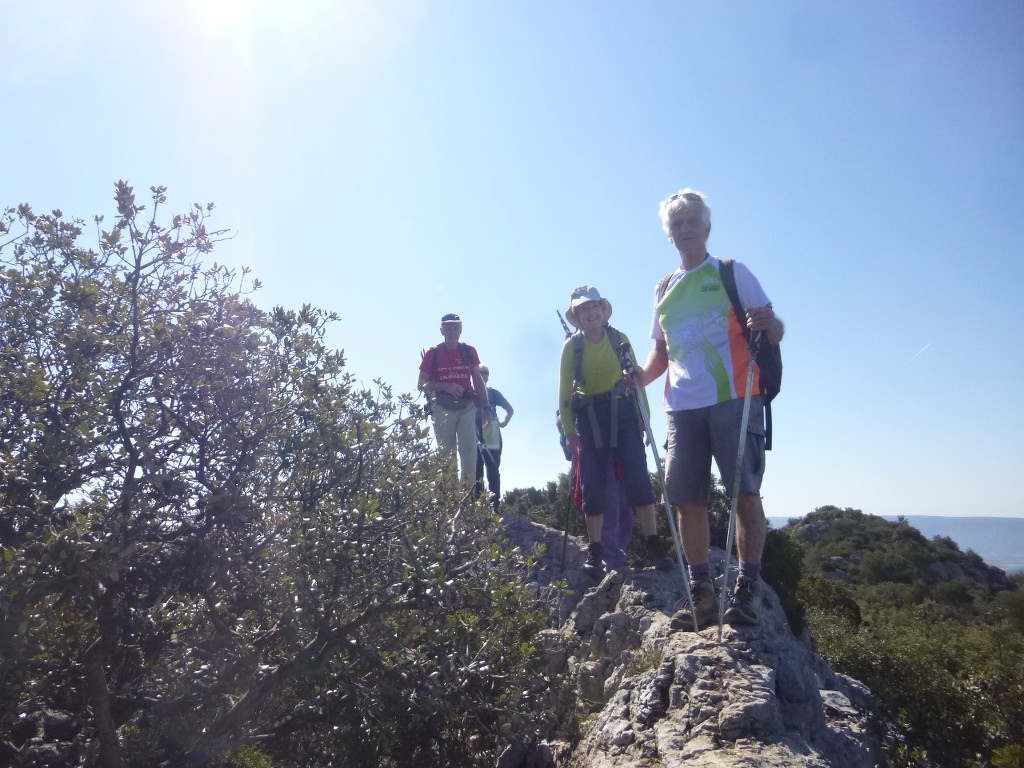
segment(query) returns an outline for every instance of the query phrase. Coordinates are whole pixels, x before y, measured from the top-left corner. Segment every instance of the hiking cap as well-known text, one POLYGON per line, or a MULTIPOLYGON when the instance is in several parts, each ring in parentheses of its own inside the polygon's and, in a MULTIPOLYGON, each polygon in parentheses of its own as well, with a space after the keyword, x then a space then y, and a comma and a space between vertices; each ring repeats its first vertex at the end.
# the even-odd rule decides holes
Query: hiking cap
POLYGON ((603 300, 598 290, 592 286, 586 285, 575 288, 571 294, 570 309, 574 309, 584 303, 591 301, 596 301, 601 302, 603 300))
POLYGON ((442 324, 449 323, 462 323, 461 319, 459 315, 454 313, 449 313, 442 316, 441 321, 442 324))
POLYGON ((607 299, 602 298, 598 290, 592 286, 586 285, 575 288, 572 293, 570 299, 570 305, 565 314, 566 319, 574 326, 578 328, 578 323, 575 316, 575 309, 584 304, 590 302, 597 302, 601 304, 605 312, 605 323, 610 319, 612 312, 612 307, 610 303, 607 299))

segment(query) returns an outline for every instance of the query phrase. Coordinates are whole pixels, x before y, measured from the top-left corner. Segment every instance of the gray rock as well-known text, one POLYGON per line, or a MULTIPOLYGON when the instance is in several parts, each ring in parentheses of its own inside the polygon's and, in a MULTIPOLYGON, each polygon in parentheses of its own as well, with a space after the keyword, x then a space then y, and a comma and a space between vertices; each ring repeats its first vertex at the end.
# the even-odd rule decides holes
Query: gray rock
POLYGON ((964 579, 968 578, 965 572, 958 564, 948 561, 932 562, 928 567, 928 574, 937 581, 946 582, 956 579, 964 579))
MULTIPOLYGON (((865 686, 830 669, 823 659, 792 634, 776 594, 766 585, 762 625, 755 628, 725 627, 719 643, 717 625, 699 633, 670 630, 669 620, 684 591, 680 572, 645 570, 607 576, 598 584, 584 585, 573 576, 578 560, 567 556, 564 571, 551 551, 559 552, 562 533, 518 520, 506 520, 512 541, 523 549, 547 541, 548 553, 538 559, 536 578, 540 594, 561 627, 552 635, 546 660, 553 674, 564 658, 563 671, 575 676, 581 705, 592 714, 576 747, 541 745, 517 762, 503 762, 503 767, 554 765, 581 768, 871 768, 887 765, 870 725, 873 696, 865 686), (550 762, 543 762, 538 749, 544 750, 550 762), (556 637, 566 643, 559 652, 556 637)), ((718 565, 723 553, 713 553, 713 563, 718 565)), ((582 544, 571 542, 578 556, 582 544)))

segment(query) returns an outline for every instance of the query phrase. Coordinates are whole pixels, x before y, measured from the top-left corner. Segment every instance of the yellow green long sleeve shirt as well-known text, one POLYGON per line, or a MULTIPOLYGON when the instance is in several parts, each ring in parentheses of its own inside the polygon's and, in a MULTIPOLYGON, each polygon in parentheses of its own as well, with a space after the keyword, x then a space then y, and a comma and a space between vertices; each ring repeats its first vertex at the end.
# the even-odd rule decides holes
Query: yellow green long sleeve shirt
MULTIPOLYGON (((618 356, 618 350, 613 349, 609 335, 605 330, 600 341, 594 344, 583 337, 582 369, 585 382, 581 387, 575 384, 575 363, 572 337, 568 338, 563 346, 560 366, 559 389, 559 412, 564 432, 568 435, 576 433, 571 407, 572 396, 577 393, 586 396, 591 396, 611 391, 623 377, 621 363, 618 356)), ((650 413, 645 390, 641 390, 646 412, 650 413)), ((628 336, 620 331, 621 342, 629 342, 628 336)), ((631 356, 635 365, 636 361, 631 348, 631 356)))

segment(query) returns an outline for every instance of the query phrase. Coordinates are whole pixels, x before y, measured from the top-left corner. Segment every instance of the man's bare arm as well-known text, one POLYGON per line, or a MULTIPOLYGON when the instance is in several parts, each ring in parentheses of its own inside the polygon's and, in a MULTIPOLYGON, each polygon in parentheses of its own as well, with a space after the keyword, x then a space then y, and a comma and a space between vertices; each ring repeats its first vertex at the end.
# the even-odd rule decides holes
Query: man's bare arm
POLYGON ((475 366, 471 372, 471 376, 474 386, 477 407, 481 409, 481 423, 483 427, 489 426, 491 419, 491 411, 485 382, 478 366, 475 366))
POLYGON ((637 376, 641 385, 645 387, 658 378, 667 370, 668 362, 667 346, 665 341, 657 338, 654 345, 643 366, 637 369, 637 376))

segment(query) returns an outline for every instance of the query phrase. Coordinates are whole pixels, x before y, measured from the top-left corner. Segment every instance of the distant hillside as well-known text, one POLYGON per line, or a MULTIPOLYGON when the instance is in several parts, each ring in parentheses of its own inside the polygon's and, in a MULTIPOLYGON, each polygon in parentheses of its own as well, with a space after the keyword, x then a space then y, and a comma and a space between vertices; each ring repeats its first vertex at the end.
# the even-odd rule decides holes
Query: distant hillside
MULTIPOLYGON (((973 550, 990 565, 1000 568, 1009 574, 1024 570, 1024 518, 978 517, 950 517, 913 515, 906 518, 909 523, 927 537, 946 536, 956 541, 962 551, 973 550)), ((888 520, 897 520, 893 515, 888 520)))
MULTIPOLYGON (((908 523, 929 539, 940 535, 954 540, 963 553, 973 549, 987 564, 1001 569, 1009 575, 1018 572, 1024 572, 1024 518, 984 517, 952 517, 917 515, 904 516, 908 523)), ((803 516, 782 517, 769 517, 774 528, 783 528, 790 519, 799 519, 803 516)), ((885 520, 896 521, 897 516, 883 516, 885 520)))
POLYGON ((887 749, 892 767, 935 766, 958 768, 1001 766, 1024 768, 1024 707, 1020 693, 1024 688, 1024 591, 1003 569, 987 561, 982 551, 998 536, 1011 536, 1019 545, 1022 520, 960 517, 953 526, 948 518, 889 518, 828 506, 788 522, 783 529, 801 544, 802 577, 798 589, 816 648, 834 670, 864 683, 883 704, 887 722, 896 724, 895 739, 887 749))

